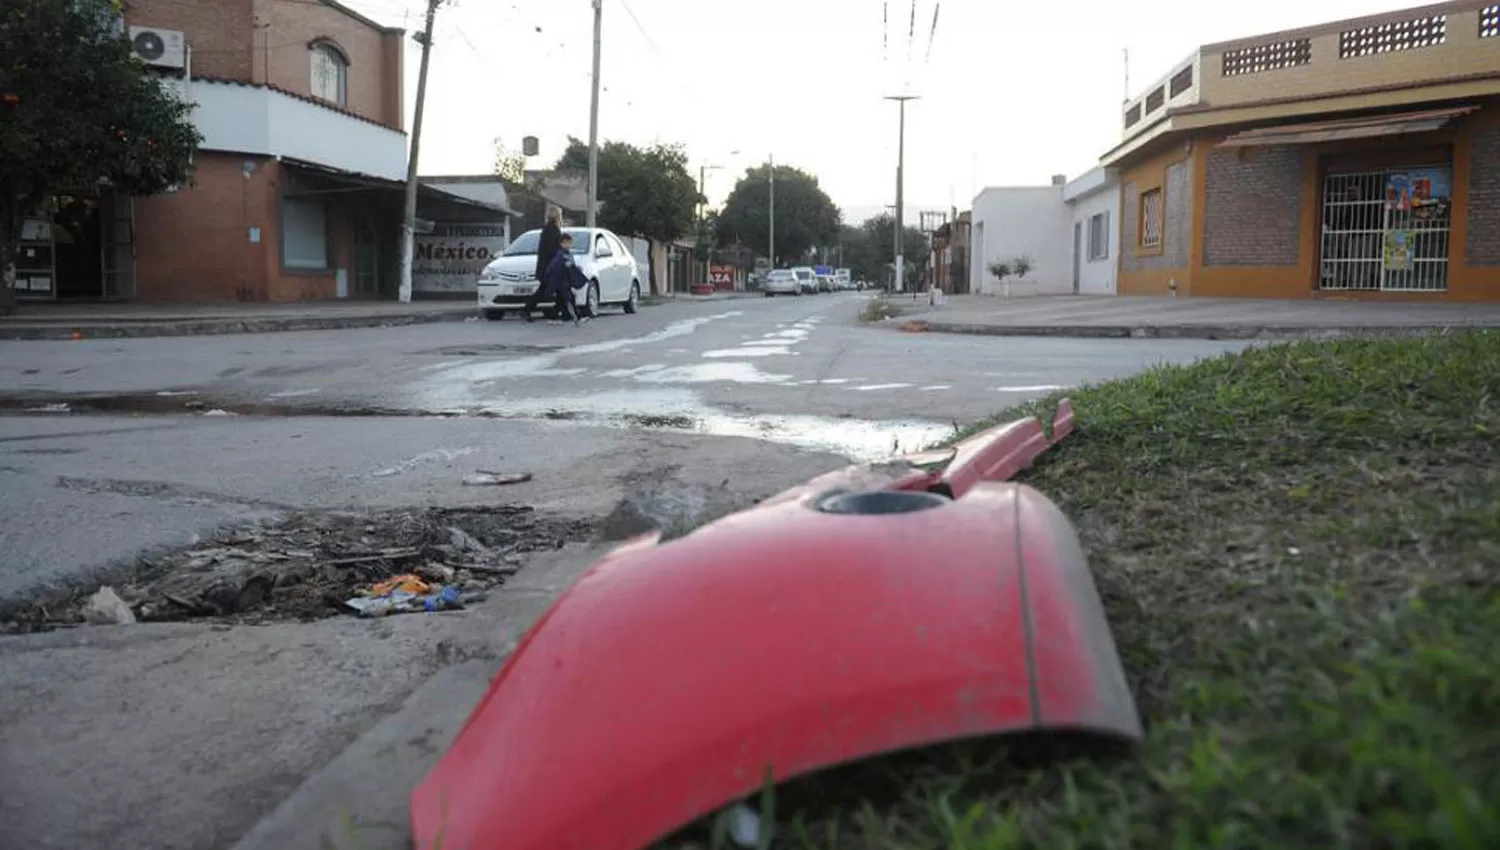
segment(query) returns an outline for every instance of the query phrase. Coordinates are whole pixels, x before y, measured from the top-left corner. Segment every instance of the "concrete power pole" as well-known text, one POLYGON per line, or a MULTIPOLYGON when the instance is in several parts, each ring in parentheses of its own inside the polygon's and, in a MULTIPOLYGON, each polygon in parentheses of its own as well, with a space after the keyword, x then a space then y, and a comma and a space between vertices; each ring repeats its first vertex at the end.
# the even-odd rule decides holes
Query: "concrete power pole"
POLYGON ((904 228, 903 224, 904 204, 904 144, 905 108, 908 101, 919 99, 916 95, 897 95, 884 98, 898 102, 899 112, 897 184, 896 189, 896 205, 894 217, 894 227, 895 291, 900 292, 904 291, 904 228))
POLYGON ((419 150, 422 126, 434 20, 436 11, 442 0, 428 0, 424 29, 421 35, 422 48, 407 171, 400 257, 400 271, 398 299, 401 303, 409 303, 412 299, 412 268, 414 261, 414 245, 415 223, 418 189, 418 172, 419 150))
POLYGON ((602 29, 602 0, 593 0, 593 35, 592 84, 590 118, 586 226, 592 228, 596 226, 597 218, 598 178, 598 122, 599 114, 602 29))
POLYGON ((769 216, 769 253, 768 257, 771 271, 776 269, 775 244, 775 227, 774 204, 775 199, 774 182, 774 155, 768 155, 769 200, 768 204, 769 216))

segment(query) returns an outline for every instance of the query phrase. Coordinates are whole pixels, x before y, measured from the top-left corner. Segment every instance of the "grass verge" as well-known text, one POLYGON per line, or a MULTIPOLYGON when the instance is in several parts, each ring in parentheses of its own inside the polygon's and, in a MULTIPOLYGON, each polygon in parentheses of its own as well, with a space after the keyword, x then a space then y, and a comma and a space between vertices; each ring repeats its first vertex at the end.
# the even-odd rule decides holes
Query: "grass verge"
MULTIPOLYGON (((1049 742, 971 743, 884 759, 778 788, 779 846, 814 848, 1278 848, 1444 848, 1490 850, 1500 846, 1500 444, 1500 333, 1479 332, 1385 341, 1307 342, 1264 348, 1072 392, 1080 430, 1022 478, 1053 498, 1076 521, 1148 734, 1143 744, 1124 757, 1105 758, 1049 742)), ((1022 412, 1047 411, 1050 398, 1022 412)))
POLYGON ((859 321, 869 323, 879 322, 899 317, 906 312, 901 305, 896 304, 887 299, 876 296, 867 300, 861 308, 858 315, 859 321))

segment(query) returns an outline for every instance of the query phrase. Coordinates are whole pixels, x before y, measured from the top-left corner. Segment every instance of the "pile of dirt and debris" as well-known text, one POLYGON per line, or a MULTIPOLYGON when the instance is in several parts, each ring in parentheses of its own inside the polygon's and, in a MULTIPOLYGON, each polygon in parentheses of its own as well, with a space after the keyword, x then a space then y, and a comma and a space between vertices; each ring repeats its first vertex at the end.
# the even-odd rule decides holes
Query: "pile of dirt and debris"
POLYGON ((5 612, 11 631, 33 631, 107 620, 120 623, 209 619, 253 623, 381 613, 393 607, 367 604, 370 598, 395 595, 396 610, 420 610, 425 596, 428 610, 459 607, 478 600, 521 568, 528 553, 558 549, 569 542, 587 540, 594 530, 588 521, 542 516, 526 505, 489 508, 361 513, 309 513, 287 516, 275 522, 228 531, 190 548, 141 561, 138 570, 101 588, 97 586, 5 612))

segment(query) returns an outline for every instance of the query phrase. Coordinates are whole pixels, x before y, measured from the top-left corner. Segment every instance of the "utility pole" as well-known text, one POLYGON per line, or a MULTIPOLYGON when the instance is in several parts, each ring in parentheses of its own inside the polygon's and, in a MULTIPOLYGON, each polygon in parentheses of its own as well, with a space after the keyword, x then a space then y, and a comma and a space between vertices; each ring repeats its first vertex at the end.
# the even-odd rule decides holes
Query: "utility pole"
POLYGON ((896 183, 896 206, 894 219, 895 241, 894 251, 895 265, 895 290, 899 292, 904 291, 904 229, 903 225, 904 185, 904 144, 905 108, 908 101, 919 99, 916 95, 907 95, 887 96, 885 99, 898 102, 899 110, 898 153, 898 161, 896 183))
POLYGON ((602 23, 602 0, 593 0, 593 9, 594 15, 593 30, 592 84, 590 118, 586 226, 592 228, 596 226, 598 189, 598 126, 600 91, 602 23))
POLYGON ((428 0, 424 29, 421 35, 422 50, 408 163, 400 255, 400 271, 398 299, 401 303, 409 303, 412 299, 412 268, 414 261, 414 242, 418 184, 418 167, 420 139, 421 135, 434 20, 436 11, 442 0, 428 0))
POLYGON ((769 253, 768 257, 771 271, 776 269, 775 244, 775 227, 774 204, 775 199, 774 184, 774 155, 770 154, 768 158, 769 200, 768 206, 769 214, 769 253))

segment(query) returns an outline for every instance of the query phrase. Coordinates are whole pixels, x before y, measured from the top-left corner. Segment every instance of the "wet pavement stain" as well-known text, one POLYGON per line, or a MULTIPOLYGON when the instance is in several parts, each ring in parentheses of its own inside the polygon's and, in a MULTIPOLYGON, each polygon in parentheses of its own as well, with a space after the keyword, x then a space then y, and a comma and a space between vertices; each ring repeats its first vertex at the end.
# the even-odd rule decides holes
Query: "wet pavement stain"
MULTIPOLYGON (((955 425, 919 420, 880 421, 806 415, 762 415, 733 412, 703 404, 692 391, 663 389, 643 391, 611 391, 575 397, 505 399, 478 406, 442 409, 385 407, 307 399, 303 403, 255 401, 197 396, 189 399, 154 395, 0 396, 0 415, 56 418, 108 414, 134 414, 200 418, 212 416, 298 417, 375 417, 486 418, 522 422, 549 422, 564 425, 649 429, 688 434, 758 439, 812 450, 834 452, 859 461, 877 460, 926 447, 955 433, 955 425)), ((715 363, 690 368, 754 366, 742 363, 715 363)))

